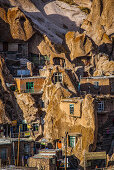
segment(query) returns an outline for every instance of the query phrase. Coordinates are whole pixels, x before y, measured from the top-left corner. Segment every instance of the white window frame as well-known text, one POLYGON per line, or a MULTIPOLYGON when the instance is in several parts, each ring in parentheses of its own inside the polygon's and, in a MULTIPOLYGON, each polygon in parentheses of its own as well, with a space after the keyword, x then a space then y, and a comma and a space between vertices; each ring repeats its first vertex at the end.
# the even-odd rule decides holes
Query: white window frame
POLYGON ((104 111, 104 101, 100 101, 99 103, 98 101, 98 112, 100 112, 104 111))
POLYGON ((61 72, 58 72, 54 73, 54 83, 60 82, 61 84, 62 82, 62 73, 61 72), (57 77, 57 81, 55 81, 55 77, 57 77))

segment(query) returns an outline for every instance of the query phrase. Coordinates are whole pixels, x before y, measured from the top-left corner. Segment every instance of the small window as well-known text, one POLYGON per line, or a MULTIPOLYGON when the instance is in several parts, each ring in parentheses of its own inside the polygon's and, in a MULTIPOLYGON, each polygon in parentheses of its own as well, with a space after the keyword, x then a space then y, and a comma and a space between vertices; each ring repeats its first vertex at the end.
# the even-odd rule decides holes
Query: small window
POLYGON ((114 92, 114 82, 112 82, 111 87, 111 92, 114 92))
POLYGON ((59 73, 54 73, 54 83, 61 82, 62 82, 62 73, 57 72, 59 73))
POLYGON ((30 145, 28 144, 24 144, 24 150, 25 154, 30 154, 30 145))
POLYGON ((70 104, 70 114, 74 114, 74 104, 70 104))
POLYGON ((23 132, 28 131, 27 124, 23 124, 22 126, 23 128, 23 132))
POLYGON ((99 87, 99 82, 95 81, 97 82, 94 82, 94 88, 98 89, 99 87))
POLYGON ((38 124, 33 124, 33 131, 38 131, 38 124))
POLYGON ((76 141, 76 137, 74 136, 69 136, 69 146, 73 148, 75 147, 76 141))
POLYGON ((7 156, 7 149, 5 148, 3 148, 0 153, 0 157, 2 160, 6 160, 7 156))
POLYGON ((104 101, 102 101, 98 103, 98 112, 104 111, 104 101))
POLYGON ((42 101, 41 106, 43 108, 45 108, 44 101, 42 101))

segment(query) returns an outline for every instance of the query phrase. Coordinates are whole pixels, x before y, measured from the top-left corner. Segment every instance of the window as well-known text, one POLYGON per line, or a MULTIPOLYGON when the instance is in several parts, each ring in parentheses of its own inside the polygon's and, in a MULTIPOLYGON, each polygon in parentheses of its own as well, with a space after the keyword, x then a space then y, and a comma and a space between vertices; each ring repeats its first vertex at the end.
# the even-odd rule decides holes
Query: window
POLYGON ((30 145, 28 144, 24 144, 24 150, 25 154, 30 154, 30 145))
POLYGON ((104 111, 104 101, 102 101, 98 103, 98 112, 104 111))
POLYGON ((27 124, 23 124, 22 126, 23 128, 23 132, 28 131, 27 124))
POLYGON ((54 73, 54 83, 61 82, 62 82, 62 73, 58 72, 59 73, 54 73))
POLYGON ((33 124, 33 131, 38 131, 38 124, 33 124))
POLYGON ((2 160, 6 160, 7 156, 7 150, 8 149, 4 148, 0 151, 0 157, 2 160))
POLYGON ((112 82, 111 87, 111 92, 114 92, 114 82, 112 82))
POLYGON ((41 106, 43 108, 45 108, 44 101, 42 101, 41 106))
POLYGON ((32 82, 27 82, 26 85, 26 92, 34 92, 34 83, 32 82))
POLYGON ((70 114, 74 114, 74 104, 70 104, 70 114))
POLYGON ((69 146, 73 148, 74 146, 75 148, 76 138, 75 136, 69 136, 69 146))
POLYGON ((94 88, 98 89, 99 87, 99 82, 95 81, 97 82, 94 82, 94 88))

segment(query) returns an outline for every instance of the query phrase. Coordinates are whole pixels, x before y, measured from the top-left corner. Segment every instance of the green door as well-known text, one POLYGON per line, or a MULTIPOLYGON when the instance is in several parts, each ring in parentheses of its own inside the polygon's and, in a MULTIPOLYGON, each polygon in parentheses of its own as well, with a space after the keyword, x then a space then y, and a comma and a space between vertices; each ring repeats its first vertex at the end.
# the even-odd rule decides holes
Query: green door
POLYGON ((26 82, 26 92, 30 92, 30 93, 34 92, 34 82, 26 82))

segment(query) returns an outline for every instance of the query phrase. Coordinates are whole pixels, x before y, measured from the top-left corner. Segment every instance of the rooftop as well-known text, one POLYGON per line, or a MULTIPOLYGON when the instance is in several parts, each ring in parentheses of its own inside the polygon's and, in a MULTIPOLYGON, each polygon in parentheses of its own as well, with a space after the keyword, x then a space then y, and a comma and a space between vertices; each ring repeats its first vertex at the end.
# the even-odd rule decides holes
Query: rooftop
MULTIPOLYGON (((18 140, 18 138, 0 138, 0 145, 7 145, 12 143, 13 142, 19 141, 18 140)), ((30 138, 20 138, 20 141, 33 141, 33 139, 29 137, 30 138)))
POLYGON ((0 145, 7 145, 12 143, 10 139, 6 139, 2 138, 0 140, 0 145))
POLYGON ((101 76, 89 77, 81 77, 81 79, 109 79, 114 78, 114 75, 110 75, 112 76, 101 76))
POLYGON ((14 79, 18 79, 22 80, 27 79, 37 79, 44 78, 45 79, 47 77, 36 76, 32 76, 34 77, 14 77, 14 79))
POLYGON ((77 103, 79 101, 83 101, 83 99, 79 97, 75 97, 73 98, 69 98, 61 99, 61 102, 70 102, 77 103))

